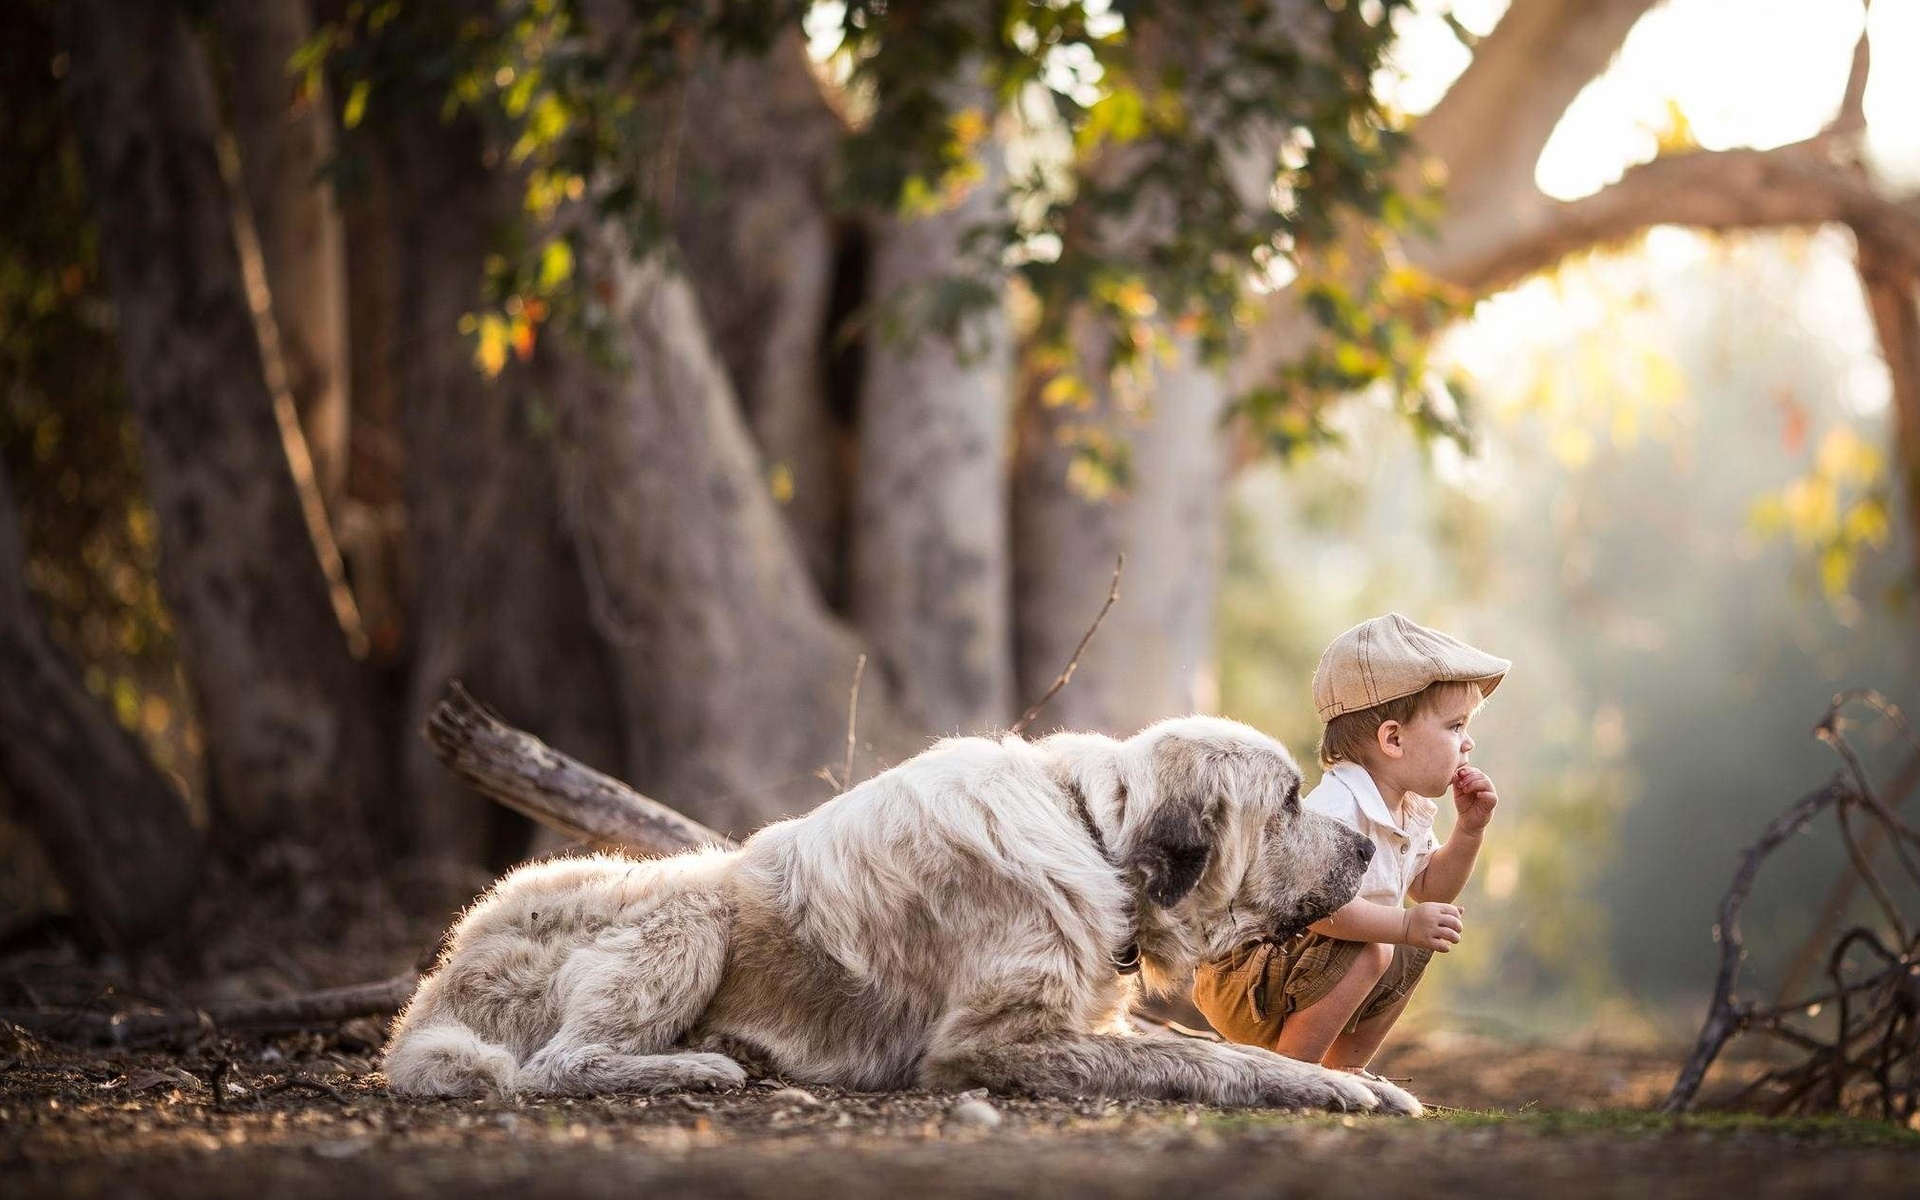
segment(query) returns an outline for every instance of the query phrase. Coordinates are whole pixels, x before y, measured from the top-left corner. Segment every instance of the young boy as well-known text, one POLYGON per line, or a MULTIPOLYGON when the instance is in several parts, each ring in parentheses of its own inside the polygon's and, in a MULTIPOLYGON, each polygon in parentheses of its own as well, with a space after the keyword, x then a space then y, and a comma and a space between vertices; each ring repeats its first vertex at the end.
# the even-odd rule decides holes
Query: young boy
POLYGON ((1488 775, 1466 763, 1474 744, 1466 726, 1512 665, 1395 613, 1364 622, 1340 635, 1323 654, 1312 685, 1315 705, 1324 727, 1319 754, 1325 775, 1301 806, 1341 821, 1371 839, 1375 851, 1355 901, 1290 940, 1254 942, 1197 971, 1192 999, 1222 1036, 1337 1069, 1363 1072, 1409 999, 1432 953, 1449 951, 1462 937, 1462 910, 1453 904, 1470 874, 1498 796, 1488 775), (1451 786, 1457 815, 1454 831, 1443 846, 1431 831, 1439 797, 1451 786))

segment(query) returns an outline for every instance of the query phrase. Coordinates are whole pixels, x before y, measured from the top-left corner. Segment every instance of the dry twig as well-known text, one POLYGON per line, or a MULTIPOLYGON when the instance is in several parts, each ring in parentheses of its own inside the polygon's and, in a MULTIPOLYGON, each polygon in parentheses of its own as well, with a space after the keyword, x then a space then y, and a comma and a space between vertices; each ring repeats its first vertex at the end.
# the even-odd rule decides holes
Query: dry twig
POLYGON ((1119 598, 1119 585, 1126 557, 1123 552, 1118 557, 1106 600, 1078 645, 1068 663, 1043 696, 1024 712, 1008 731, 1012 735, 1021 735, 1050 701, 1071 679, 1088 645, 1109 611, 1119 598))

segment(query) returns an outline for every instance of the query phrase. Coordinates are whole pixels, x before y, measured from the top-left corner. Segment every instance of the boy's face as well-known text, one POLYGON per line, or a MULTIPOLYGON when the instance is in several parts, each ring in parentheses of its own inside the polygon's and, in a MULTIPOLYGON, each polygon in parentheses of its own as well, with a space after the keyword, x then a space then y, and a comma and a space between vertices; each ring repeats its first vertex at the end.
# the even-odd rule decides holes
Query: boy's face
POLYGON ((1467 729, 1480 697, 1470 689, 1453 689, 1403 724, 1389 723, 1381 727, 1382 749, 1388 754, 1397 783, 1406 790, 1430 798, 1442 797, 1458 769, 1467 764, 1474 742, 1467 729), (1396 745, 1401 753, 1394 755, 1390 747, 1396 745))

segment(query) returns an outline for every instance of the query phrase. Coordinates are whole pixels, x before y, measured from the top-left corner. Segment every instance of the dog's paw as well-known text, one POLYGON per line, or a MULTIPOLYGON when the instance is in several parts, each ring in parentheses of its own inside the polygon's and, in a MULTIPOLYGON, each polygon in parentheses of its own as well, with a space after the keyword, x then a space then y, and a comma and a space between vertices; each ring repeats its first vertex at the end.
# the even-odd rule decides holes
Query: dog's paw
POLYGON ((696 1052, 677 1056, 675 1086, 691 1089, 717 1090, 744 1087, 747 1081, 747 1074, 739 1064, 725 1055, 707 1052, 696 1052))
POLYGON ((1315 1109, 1336 1112, 1370 1112, 1382 1107, 1381 1098, 1357 1077, 1306 1063, 1285 1062, 1285 1065, 1266 1064, 1260 1072, 1258 1104, 1293 1109, 1315 1109))
POLYGON ((1424 1116, 1424 1108, 1418 1100, 1408 1092, 1387 1080, 1371 1076, 1356 1076, 1364 1087, 1374 1094, 1378 1102, 1377 1111, 1384 1114, 1417 1117, 1424 1116))

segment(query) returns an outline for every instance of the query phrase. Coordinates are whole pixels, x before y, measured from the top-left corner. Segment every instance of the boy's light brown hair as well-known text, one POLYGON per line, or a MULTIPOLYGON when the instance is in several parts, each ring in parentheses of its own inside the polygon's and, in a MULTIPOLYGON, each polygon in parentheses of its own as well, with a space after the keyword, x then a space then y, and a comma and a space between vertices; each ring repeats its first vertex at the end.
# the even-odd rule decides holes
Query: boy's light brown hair
POLYGON ((1318 749, 1320 765, 1325 769, 1340 761, 1349 761, 1364 766, 1376 751, 1378 727, 1389 721, 1405 724, 1458 696, 1471 695, 1475 701, 1475 712, 1486 700, 1481 683, 1461 680, 1441 680, 1418 692, 1386 701, 1373 707, 1340 714, 1329 720, 1324 727, 1318 749))

